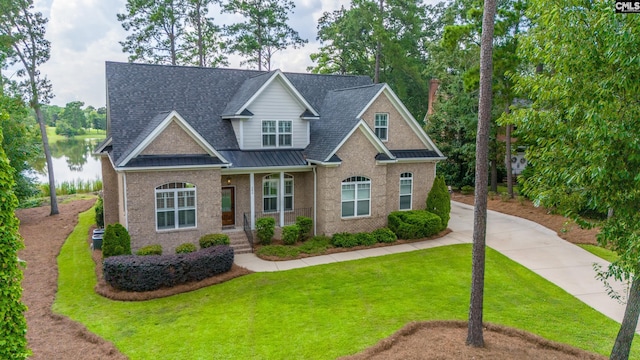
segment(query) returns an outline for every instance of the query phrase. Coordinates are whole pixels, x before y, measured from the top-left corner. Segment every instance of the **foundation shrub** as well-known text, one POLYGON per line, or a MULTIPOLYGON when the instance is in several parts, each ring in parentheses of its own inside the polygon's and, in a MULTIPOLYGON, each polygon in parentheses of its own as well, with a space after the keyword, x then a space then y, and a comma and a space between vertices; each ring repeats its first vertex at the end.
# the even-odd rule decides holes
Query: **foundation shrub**
POLYGON ((426 202, 426 210, 439 216, 441 220, 441 226, 440 230, 446 229, 449 221, 451 208, 451 202, 450 195, 443 176, 437 176, 429 193, 426 202))
POLYGON ((136 255, 140 256, 157 255, 162 255, 162 246, 158 244, 155 244, 151 245, 145 246, 139 249, 136 253, 136 255))
POLYGON ((197 251, 197 246, 191 243, 184 243, 178 246, 177 246, 175 250, 176 254, 181 254, 192 253, 196 251, 197 251))
POLYGON ((268 217, 264 217, 256 220, 256 234, 262 245, 270 245, 275 232, 275 219, 268 217))
POLYGON ((125 291, 133 291, 138 292, 155 290, 164 287, 170 287, 187 282, 200 280, 229 271, 233 265, 234 255, 233 249, 228 246, 215 246, 191 253, 170 255, 152 256, 140 256, 130 255, 112 256, 103 261, 103 272, 105 281, 114 288, 125 291))
POLYGON ((414 239, 428 237, 436 234, 442 230, 441 220, 439 216, 424 210, 413 210, 409 211, 396 211, 389 214, 388 219, 388 228, 395 233, 398 238, 403 239, 414 239))
POLYGON ((347 248, 354 247, 358 245, 358 241, 355 235, 355 234, 348 233, 344 232, 345 233, 338 233, 333 235, 331 241, 334 246, 347 248))
POLYGON ((229 245, 230 241, 229 236, 225 234, 221 234, 217 233, 218 234, 211 234, 203 235, 199 240, 199 244, 201 249, 207 248, 212 246, 223 245, 229 245))
POLYGON ((378 243, 392 243, 396 241, 397 241, 397 237, 395 233, 388 228, 384 227, 386 228, 383 228, 377 229, 372 232, 372 234, 378 243))
POLYGON ((103 258, 120 255, 130 255, 131 253, 130 236, 127 230, 119 223, 107 225, 103 237, 102 252, 103 258))
POLYGON ((96 226, 99 228, 104 228, 104 211, 103 198, 100 196, 98 199, 94 208, 95 212, 95 216, 96 226))
POLYGON ((299 228, 300 231, 299 236, 299 241, 304 241, 308 239, 311 235, 311 234, 313 227, 313 222, 312 218, 303 216, 299 216, 297 217, 296 218, 296 224, 299 228))
POLYGON ((292 225, 284 226, 282 229, 282 240, 285 245, 293 245, 297 242, 299 237, 300 237, 300 228, 298 225, 294 224, 292 225))
POLYGON ((369 246, 371 246, 377 243, 376 239, 371 233, 365 232, 355 233, 356 242, 357 240, 358 245, 369 246))

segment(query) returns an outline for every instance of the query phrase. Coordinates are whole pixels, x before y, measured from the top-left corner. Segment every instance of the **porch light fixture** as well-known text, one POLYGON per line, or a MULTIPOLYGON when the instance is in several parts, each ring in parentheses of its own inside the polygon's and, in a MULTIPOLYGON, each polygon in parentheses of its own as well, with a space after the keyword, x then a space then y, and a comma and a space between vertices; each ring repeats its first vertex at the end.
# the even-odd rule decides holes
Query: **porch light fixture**
POLYGON ((230 185, 231 183, 231 177, 227 177, 226 180, 227 185, 230 185))

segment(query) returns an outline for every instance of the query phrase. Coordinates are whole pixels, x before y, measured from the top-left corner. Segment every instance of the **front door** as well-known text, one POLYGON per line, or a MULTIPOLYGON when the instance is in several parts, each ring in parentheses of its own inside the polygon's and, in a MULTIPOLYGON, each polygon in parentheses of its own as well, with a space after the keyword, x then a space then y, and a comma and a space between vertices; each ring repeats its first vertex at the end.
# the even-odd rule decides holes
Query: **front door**
POLYGON ((235 200, 234 187, 223 187, 221 192, 222 214, 222 226, 230 226, 235 225, 235 200))

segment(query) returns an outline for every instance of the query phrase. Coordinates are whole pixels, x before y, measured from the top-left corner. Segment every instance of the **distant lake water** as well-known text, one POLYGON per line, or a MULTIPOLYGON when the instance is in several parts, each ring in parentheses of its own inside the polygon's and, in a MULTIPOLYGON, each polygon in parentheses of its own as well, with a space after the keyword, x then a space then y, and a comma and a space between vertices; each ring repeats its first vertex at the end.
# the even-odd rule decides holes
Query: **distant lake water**
MULTIPOLYGON (((101 179, 101 164, 99 156, 95 156, 91 153, 102 139, 72 139, 60 140, 50 145, 52 156, 55 180, 57 184, 65 182, 74 182, 78 180, 86 181, 91 180, 101 179)), ((39 183, 48 183, 48 175, 46 169, 46 162, 43 155, 42 159, 38 159, 34 165, 36 171, 34 175, 39 183)))

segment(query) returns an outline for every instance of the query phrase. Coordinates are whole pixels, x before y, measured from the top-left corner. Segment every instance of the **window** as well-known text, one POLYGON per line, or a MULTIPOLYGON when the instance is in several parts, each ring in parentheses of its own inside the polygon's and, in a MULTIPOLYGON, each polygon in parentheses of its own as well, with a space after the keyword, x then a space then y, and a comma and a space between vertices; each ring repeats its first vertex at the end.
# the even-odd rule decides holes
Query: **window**
MULTIPOLYGON (((277 212, 279 202, 278 198, 279 186, 279 174, 271 174, 263 178, 263 212, 267 213, 270 212, 277 212)), ((294 203, 293 199, 294 195, 294 187, 293 176, 285 173, 284 178, 284 210, 289 211, 293 210, 294 203)))
POLYGON ((412 173, 407 173, 400 174, 400 193, 399 200, 400 198, 399 210, 411 210, 412 206, 412 173))
POLYGON ((378 137, 380 140, 387 141, 388 139, 388 114, 384 113, 378 113, 376 114, 375 115, 375 123, 374 125, 375 133, 378 137))
POLYGON ((369 178, 360 176, 355 176, 342 181, 341 195, 342 199, 342 218, 352 217, 369 216, 370 214, 371 182, 369 178))
POLYGON ((262 121, 262 143, 263 147, 276 146, 276 121, 262 121))
POLYGON ((156 226, 157 230, 162 230, 184 228, 196 227, 196 189, 194 185, 187 183, 169 183, 155 188, 156 208, 156 226))
POLYGON ((288 120, 274 121, 276 120, 264 120, 262 123, 262 147, 292 147, 292 121, 288 120))

